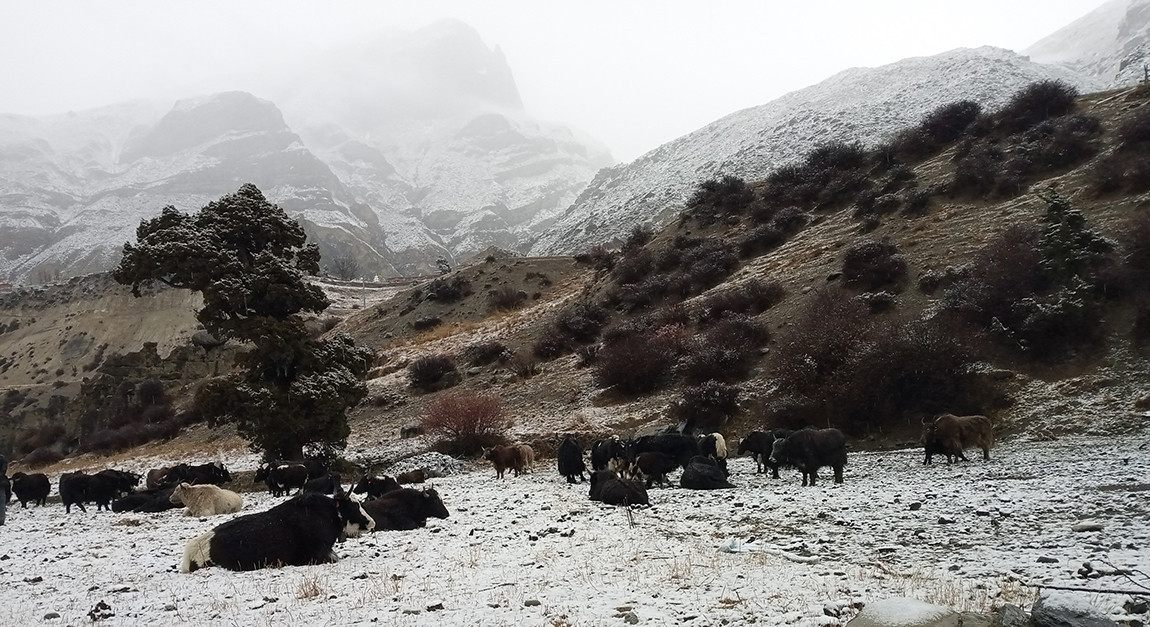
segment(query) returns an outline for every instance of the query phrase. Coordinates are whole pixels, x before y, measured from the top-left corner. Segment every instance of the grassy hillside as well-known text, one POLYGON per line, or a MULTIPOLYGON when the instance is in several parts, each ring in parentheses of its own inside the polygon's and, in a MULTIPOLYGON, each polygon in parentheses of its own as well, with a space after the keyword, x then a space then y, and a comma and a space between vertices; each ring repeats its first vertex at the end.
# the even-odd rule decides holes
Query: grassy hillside
MULTIPOLYGON (((1121 432, 1142 427, 1150 401, 1150 362, 1142 341, 1150 335, 1150 102, 1145 88, 1075 97, 1057 85, 1039 85, 1019 93, 1001 112, 983 112, 963 102, 942 108, 875 150, 845 143, 825 146, 762 181, 724 179, 701 182, 686 212, 662 229, 637 225, 623 250, 592 249, 574 258, 521 258, 492 255, 324 324, 378 350, 366 401, 354 411, 349 449, 391 441, 397 456, 433 445, 431 435, 399 442, 399 427, 421 421, 435 405, 471 392, 495 396, 512 424, 509 435, 548 448, 557 432, 572 431, 591 437, 684 423, 736 437, 754 428, 811 424, 843 427, 857 442, 904 443, 916 439, 920 419, 943 411, 988 414, 1002 433, 1121 432)), ((9 297, 0 312, 3 397, 69 374, 66 337, 58 334, 34 344, 31 323, 10 327, 31 305, 9 297)), ((190 337, 192 326, 149 324, 115 324, 134 341, 158 343, 156 371, 173 373, 165 390, 175 407, 195 383, 161 358, 190 337)), ((100 307, 102 321, 153 308, 165 294, 135 300, 73 293, 39 315, 35 324, 54 326, 100 307)), ((23 414, 6 447, 51 419, 23 414)), ((2 406, 10 429, 21 399, 2 406)), ((83 377, 59 386, 76 393, 83 377)), ((121 338, 117 353, 133 351, 121 338)), ((92 342, 114 345, 102 335, 92 342)))

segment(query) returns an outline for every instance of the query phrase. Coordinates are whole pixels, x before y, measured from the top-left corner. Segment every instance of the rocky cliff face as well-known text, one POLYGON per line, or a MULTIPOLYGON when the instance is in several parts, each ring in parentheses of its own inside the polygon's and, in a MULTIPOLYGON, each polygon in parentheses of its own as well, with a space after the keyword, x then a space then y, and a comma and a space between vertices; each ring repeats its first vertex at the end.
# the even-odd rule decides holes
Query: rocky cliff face
POLYGON ((523 109, 512 74, 499 50, 486 48, 475 31, 458 22, 445 22, 411 34, 397 34, 318 59, 279 74, 272 70, 250 82, 266 99, 244 92, 221 93, 168 103, 129 103, 53 117, 0 116, 0 281, 36 282, 106 270, 117 262, 123 242, 133 240, 136 226, 168 204, 190 212, 250 181, 302 223, 326 256, 352 253, 367 276, 411 275, 433 272, 435 257, 464 258, 492 245, 524 251, 537 233, 571 203, 600 166, 611 164, 606 149, 563 128, 536 123, 523 109))
POLYGON ((931 57, 911 58, 878 68, 851 68, 815 85, 783 96, 772 102, 733 113, 650 152, 631 163, 600 171, 590 185, 531 249, 532 254, 578 253, 592 244, 622 240, 636 224, 662 225, 679 213, 698 182, 727 174, 757 181, 779 166, 796 160, 818 144, 834 141, 860 141, 869 146, 916 121, 937 106, 968 98, 992 108, 1005 102, 1018 89, 1037 80, 1062 80, 1088 92, 1099 88, 1101 83, 1063 68, 1036 64, 1009 50, 984 47, 975 49, 959 49, 931 57))
POLYGON ((1111 88, 1129 85, 1145 79, 1145 66, 1150 63, 1150 0, 1113 0, 1041 40, 1024 51, 1035 62, 1059 65, 1098 79, 1111 88))

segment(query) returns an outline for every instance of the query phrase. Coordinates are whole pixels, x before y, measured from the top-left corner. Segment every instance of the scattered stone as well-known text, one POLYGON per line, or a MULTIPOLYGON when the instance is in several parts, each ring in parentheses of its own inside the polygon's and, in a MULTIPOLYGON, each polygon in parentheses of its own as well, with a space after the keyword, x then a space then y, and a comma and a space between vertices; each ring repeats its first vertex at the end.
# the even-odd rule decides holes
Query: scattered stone
POLYGON ((116 616, 109 604, 101 600, 89 611, 87 615, 93 622, 109 618, 116 616))
POLYGON ((989 516, 991 512, 987 509, 983 508, 979 508, 975 510, 975 514, 978 516, 989 516))
POLYGON ((525 607, 531 607, 538 606, 542 605, 540 601, 535 599, 529 599, 524 602, 525 607))
POLYGON ((444 610, 444 605, 441 603, 435 603, 437 604, 430 605, 426 607, 426 611, 431 612, 444 610))
POLYGON ((35 576, 33 577, 26 578, 25 577, 24 582, 29 583, 39 583, 43 581, 43 578, 40 576, 35 576))
POLYGON ((1123 608, 1128 614, 1144 614, 1148 612, 1148 603, 1146 598, 1136 598, 1128 600, 1124 603, 1123 608))
POLYGON ((174 604, 166 604, 162 609, 163 611, 170 612, 177 611, 178 607, 174 604))
POLYGON ((43 620, 51 620, 60 618, 60 614, 56 612, 49 612, 43 616, 43 620))
POLYGON ((922 502, 913 502, 908 505, 910 511, 916 511, 920 510, 922 506, 922 502))
POLYGON ((632 624, 639 624, 639 617, 633 612, 628 612, 623 615, 623 619, 625 623, 632 624))
POLYGON ((1117 627, 1116 623, 1080 597, 1069 593, 1053 591, 1047 591, 1039 596, 1031 610, 1031 622, 1034 627, 1117 627))
POLYGON ((995 615, 992 625, 992 627, 1029 627, 1030 618, 1022 609, 1015 605, 1007 603, 1001 606, 995 615))
POLYGON ((1085 532, 1102 531, 1105 525, 1101 522, 1088 520, 1086 521, 1081 521, 1071 526, 1072 531, 1077 532, 1085 532))
POLYGON ((938 524, 951 524, 957 521, 953 518, 945 516, 940 516, 938 520, 938 524))
POLYGON ((1037 563, 1055 564, 1059 563, 1059 560, 1055 558, 1046 556, 1041 556, 1037 558, 1037 563))
POLYGON ((858 615, 847 623, 848 627, 926 627, 935 625, 945 618, 958 615, 949 608, 924 602, 916 599, 901 597, 896 597, 869 602, 858 615))

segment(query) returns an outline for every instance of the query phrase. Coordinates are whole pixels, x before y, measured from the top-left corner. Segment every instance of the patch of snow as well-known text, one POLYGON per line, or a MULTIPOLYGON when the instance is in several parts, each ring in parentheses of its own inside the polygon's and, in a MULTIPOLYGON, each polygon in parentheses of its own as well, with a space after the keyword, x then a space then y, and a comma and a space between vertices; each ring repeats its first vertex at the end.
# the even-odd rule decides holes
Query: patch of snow
MULTIPOLYGON (((616 624, 630 611, 644 624, 839 625, 852 618, 854 602, 880 606, 879 599, 907 597, 961 611, 988 610, 991 603, 1010 602, 1026 607, 1034 599, 1032 585, 1077 585, 1075 567, 1088 558, 1132 571, 1150 572, 1150 506, 1144 497, 1150 459, 1138 450, 1146 435, 1110 439, 1070 436, 1047 442, 1006 441, 993 450, 991 461, 923 466, 921 449, 850 453, 843 485, 822 478, 815 487, 802 487, 794 470, 774 481, 746 456, 729 460, 735 489, 709 492, 660 487, 650 490, 651 507, 627 510, 588 501, 586 483, 570 485, 556 472, 553 459, 541 459, 530 474, 497 480, 489 465, 466 462, 463 473, 434 480, 451 516, 408 532, 377 532, 336 545, 338 563, 238 573, 215 567, 181 575, 177 567, 186 541, 233 517, 191 518, 174 511, 154 514, 64 513, 58 502, 42 508, 9 507, 7 523, 0 530, 0 625, 38 624, 54 611, 62 624, 88 623, 87 613, 102 601, 116 614, 106 624, 386 624, 391 625, 616 624), (1088 515, 1108 524, 1097 534, 1073 534, 1068 523, 1088 515), (823 615, 827 603, 844 609, 837 618, 823 615), (935 524, 941 513, 956 519, 952 525, 935 524), (1060 563, 1038 562, 1037 557, 1054 555, 1060 563), (915 512, 903 504, 922 502, 915 512)), ((245 451, 207 452, 188 462, 223 461, 233 470, 254 470, 258 457, 245 451)), ((243 514, 262 511, 280 501, 261 491, 245 493, 243 514)), ((1123 599, 1110 595, 1091 601, 1103 613, 1118 611, 1123 599)), ((127 467, 137 472, 171 460, 139 458, 127 467)), ((888 610, 897 617, 911 614, 905 601, 888 610)), ((100 458, 84 458, 90 470, 101 469, 100 458)))
POLYGON ((894 597, 875 601, 866 605, 859 615, 870 619, 876 624, 892 627, 921 624, 937 620, 953 612, 953 610, 943 606, 927 603, 917 599, 904 597, 894 597))

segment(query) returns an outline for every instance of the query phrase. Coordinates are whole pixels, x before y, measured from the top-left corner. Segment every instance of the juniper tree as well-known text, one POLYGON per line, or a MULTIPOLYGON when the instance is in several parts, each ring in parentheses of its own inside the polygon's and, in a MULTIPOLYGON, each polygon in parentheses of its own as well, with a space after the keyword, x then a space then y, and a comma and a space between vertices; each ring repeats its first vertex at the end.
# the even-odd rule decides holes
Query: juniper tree
POLYGON ((322 291, 304 278, 318 272, 320 256, 317 245, 307 243, 303 228, 251 184, 245 184, 239 190, 203 207, 197 214, 185 214, 168 205, 159 216, 138 225, 136 245, 125 242, 122 259, 113 276, 119 283, 132 286, 133 295, 140 296, 140 287, 154 281, 203 294, 203 306, 195 316, 209 333, 222 340, 237 340, 251 347, 238 356, 236 373, 210 381, 196 394, 196 406, 212 426, 230 422, 267 459, 301 459, 305 445, 342 449, 349 433, 345 412, 365 396, 366 388, 362 381, 373 359, 372 351, 342 334, 326 340, 310 339, 300 314, 322 312, 330 304, 322 291))

